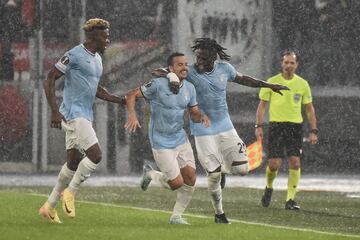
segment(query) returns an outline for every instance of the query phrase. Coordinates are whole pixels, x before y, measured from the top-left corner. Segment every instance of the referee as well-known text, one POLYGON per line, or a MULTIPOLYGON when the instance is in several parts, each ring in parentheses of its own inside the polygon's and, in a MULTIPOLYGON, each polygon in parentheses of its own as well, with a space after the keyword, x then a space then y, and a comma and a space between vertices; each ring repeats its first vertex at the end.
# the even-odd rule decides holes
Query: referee
POLYGON ((263 207, 269 207, 273 190, 273 182, 276 177, 283 158, 285 157, 285 153, 288 158, 289 164, 288 188, 285 209, 290 210, 300 210, 299 205, 294 201, 297 187, 300 179, 300 156, 302 152, 303 118, 301 112, 303 104, 311 127, 308 139, 311 144, 316 144, 318 140, 317 135, 318 131, 317 126, 315 112, 312 102, 311 90, 307 81, 295 74, 297 68, 299 63, 299 58, 298 54, 292 51, 285 51, 281 56, 281 62, 282 72, 268 79, 268 83, 274 83, 289 87, 290 91, 283 91, 283 96, 273 93, 269 88, 261 88, 259 95, 260 101, 257 109, 256 116, 255 133, 258 140, 262 140, 263 136, 263 119, 267 103, 269 103, 269 126, 268 165, 266 169, 266 187, 261 200, 263 207))

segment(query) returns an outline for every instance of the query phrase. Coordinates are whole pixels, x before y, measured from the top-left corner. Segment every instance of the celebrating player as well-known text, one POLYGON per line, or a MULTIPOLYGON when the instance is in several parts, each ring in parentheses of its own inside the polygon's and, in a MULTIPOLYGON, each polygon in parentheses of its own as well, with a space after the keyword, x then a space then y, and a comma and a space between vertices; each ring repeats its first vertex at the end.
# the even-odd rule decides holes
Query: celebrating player
POLYGON ((86 41, 68 51, 55 65, 49 73, 47 79, 44 83, 44 87, 47 99, 51 109, 51 127, 65 130, 66 138, 67 162, 63 165, 58 176, 57 182, 50 195, 39 211, 40 215, 52 223, 61 223, 55 207, 63 191, 62 204, 64 212, 68 217, 75 217, 75 196, 81 183, 85 181, 96 168, 101 159, 101 151, 96 134, 92 126, 93 116, 93 111, 92 109, 95 97, 111 102, 118 103, 124 103, 124 99, 109 93, 98 84, 103 71, 102 59, 99 53, 103 53, 109 43, 109 31, 110 25, 108 21, 96 18, 87 21, 83 27, 86 37, 86 41), (63 92, 63 101, 59 109, 56 102, 55 89, 55 81, 65 74, 65 84, 63 92))
MULTIPOLYGON (((236 175, 246 175, 248 171, 248 159, 246 153, 246 146, 240 138, 235 130, 229 115, 226 99, 226 87, 228 81, 251 87, 264 87, 281 94, 280 90, 287 90, 288 88, 281 85, 267 83, 249 76, 238 73, 232 65, 227 62, 231 57, 224 52, 225 48, 218 44, 215 40, 208 38, 199 38, 195 40, 195 44, 192 49, 196 55, 196 63, 190 66, 187 80, 195 85, 196 93, 199 106, 209 118, 211 122, 211 126, 207 128, 193 121, 190 121, 191 132, 194 136, 199 159, 201 164, 207 172, 208 178, 208 189, 209 193, 215 213, 215 223, 219 223, 228 224, 229 222, 223 210, 222 201, 222 192, 220 184, 221 178, 221 172, 230 173, 236 175), (216 60, 219 57, 221 61, 216 60)), ((156 74, 165 74, 160 69, 154 72, 156 74)))
POLYGON ((189 224, 186 220, 182 218, 182 214, 191 200, 194 188, 196 178, 195 169, 195 162, 193 152, 184 129, 184 110, 189 109, 190 114, 192 121, 201 124, 205 128, 209 126, 209 122, 207 117, 201 113, 197 105, 195 89, 193 85, 185 80, 188 73, 187 58, 181 53, 174 53, 168 57, 168 67, 170 71, 168 75, 170 79, 180 83, 179 88, 175 88, 171 87, 167 78, 163 77, 154 79, 141 87, 131 91, 127 95, 127 107, 129 115, 128 120, 124 127, 131 132, 136 130, 140 125, 135 112, 135 99, 143 97, 151 103, 151 117, 149 125, 149 136, 153 154, 156 163, 160 170, 155 172, 149 164, 144 166, 144 172, 141 184, 141 189, 146 190, 152 180, 158 182, 165 188, 173 190, 177 190, 177 198, 169 224, 189 224))

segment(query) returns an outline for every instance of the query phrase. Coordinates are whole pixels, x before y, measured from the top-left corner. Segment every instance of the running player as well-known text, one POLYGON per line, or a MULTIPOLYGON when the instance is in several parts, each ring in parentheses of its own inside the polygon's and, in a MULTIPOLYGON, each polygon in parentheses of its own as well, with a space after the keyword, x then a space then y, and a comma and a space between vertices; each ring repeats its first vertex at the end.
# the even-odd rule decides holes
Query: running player
MULTIPOLYGON (((192 49, 196 55, 196 63, 190 66, 187 80, 195 85, 196 93, 199 106, 209 118, 211 122, 211 126, 207 128, 193 121, 190 121, 191 132, 194 137, 199 160, 206 171, 208 176, 208 190, 215 212, 214 223, 226 224, 230 224, 224 212, 222 203, 221 172, 229 173, 235 175, 246 175, 248 172, 248 159, 246 153, 246 146, 237 133, 233 125, 229 115, 226 99, 226 87, 228 82, 232 82, 251 87, 262 87, 267 88, 281 95, 280 90, 287 90, 288 88, 281 85, 267 83, 249 76, 238 73, 232 65, 227 62, 231 57, 225 53, 226 49, 220 45, 215 40, 208 38, 199 38, 195 40, 195 44, 192 49), (219 56, 220 61, 216 60, 219 56)), ((157 74, 166 74, 160 70, 153 73, 157 74)))
POLYGON ((62 206, 65 214, 71 218, 75 217, 75 196, 79 189, 80 184, 85 181, 96 168, 101 159, 101 151, 96 134, 92 126, 93 116, 93 111, 92 109, 95 97, 111 102, 118 103, 124 103, 124 98, 113 95, 109 93, 102 87, 98 85, 103 70, 101 54, 103 53, 110 42, 109 37, 109 31, 110 25, 108 21, 96 18, 87 21, 83 27, 86 38, 85 42, 69 50, 55 65, 49 73, 47 79, 44 83, 44 87, 47 99, 51 109, 51 127, 65 130, 66 138, 67 161, 62 167, 58 176, 57 182, 47 200, 40 209, 39 212, 44 218, 52 223, 61 223, 55 207, 63 191, 62 206), (63 92, 63 101, 59 109, 56 102, 55 89, 55 81, 65 75, 65 84, 63 92))
POLYGON ((190 114, 192 121, 199 123, 205 128, 209 126, 209 122, 207 117, 201 113, 197 105, 195 89, 193 85, 185 80, 188 73, 187 58, 181 53, 174 53, 168 57, 169 77, 180 82, 179 88, 175 91, 169 87, 169 82, 167 78, 163 77, 154 79, 148 83, 127 93, 127 107, 129 115, 128 120, 124 127, 132 132, 141 127, 137 118, 135 110, 135 99, 143 97, 151 103, 151 117, 149 125, 149 136, 153 154, 156 163, 160 170, 155 172, 149 164, 144 166, 144 172, 141 184, 141 189, 146 190, 152 180, 158 182, 165 188, 173 190, 177 190, 177 198, 169 224, 189 224, 186 220, 181 217, 183 213, 192 198, 196 177, 195 161, 192 149, 184 129, 184 110, 189 109, 190 114))

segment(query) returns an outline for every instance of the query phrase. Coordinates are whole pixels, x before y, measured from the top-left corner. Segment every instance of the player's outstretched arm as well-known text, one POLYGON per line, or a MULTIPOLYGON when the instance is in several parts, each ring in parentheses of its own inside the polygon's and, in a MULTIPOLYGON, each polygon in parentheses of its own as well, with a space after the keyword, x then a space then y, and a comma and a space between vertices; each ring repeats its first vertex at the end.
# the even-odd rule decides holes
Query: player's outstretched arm
POLYGON ((192 106, 194 107, 190 107, 189 109, 191 120, 194 122, 200 123, 201 122, 205 127, 209 127, 210 125, 210 121, 207 115, 201 113, 201 112, 198 106, 192 106))
POLYGON ((281 90, 289 90, 289 88, 285 86, 277 84, 273 84, 265 82, 265 81, 254 78, 250 76, 237 74, 237 75, 235 78, 234 82, 238 83, 238 84, 250 87, 257 88, 264 87, 272 89, 273 91, 282 95, 281 90))
POLYGON ((157 69, 153 69, 151 73, 153 77, 166 77, 166 75, 170 72, 168 68, 155 68, 157 69))
POLYGON ((135 88, 137 89, 130 90, 126 95, 126 104, 128 113, 128 117, 127 121, 124 126, 124 128, 128 130, 130 132, 135 132, 137 128, 141 128, 141 126, 139 122, 137 117, 135 107, 137 97, 138 98, 142 98, 143 96, 142 92, 141 92, 140 88, 135 88))
POLYGON ((106 89, 101 86, 98 86, 96 94, 96 98, 97 97, 101 99, 106 101, 120 104, 125 105, 126 103, 126 96, 119 96, 109 93, 106 89))
POLYGON ((61 129, 61 122, 64 118, 60 112, 58 106, 56 102, 55 87, 55 81, 60 78, 63 74, 62 72, 57 69, 57 68, 53 67, 48 74, 47 79, 44 81, 43 86, 45 91, 46 97, 51 109, 51 125, 50 123, 51 128, 57 128, 61 129))

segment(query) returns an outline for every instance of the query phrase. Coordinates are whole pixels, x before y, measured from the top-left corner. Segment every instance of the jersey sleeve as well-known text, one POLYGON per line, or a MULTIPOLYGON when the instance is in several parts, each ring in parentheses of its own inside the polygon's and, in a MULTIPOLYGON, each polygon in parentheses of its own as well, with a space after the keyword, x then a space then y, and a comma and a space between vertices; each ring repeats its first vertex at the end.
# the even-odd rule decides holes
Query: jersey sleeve
MULTIPOLYGON (((272 90, 269 88, 260 88, 259 95, 259 99, 265 101, 270 101, 271 93, 272 95, 272 90)), ((269 80, 268 81, 269 83, 269 80)))
POLYGON ((69 69, 75 65, 76 65, 77 60, 75 55, 70 52, 66 52, 63 57, 59 60, 58 61, 55 65, 56 68, 61 72, 65 74, 69 69))
POLYGON ((228 77, 228 81, 232 81, 230 82, 234 81, 237 75, 237 71, 236 70, 231 64, 227 63, 226 62, 228 77))
POLYGON ((305 86, 304 93, 302 101, 303 104, 307 104, 312 102, 312 95, 310 87, 308 83, 306 82, 305 86))
POLYGON ((190 94, 190 100, 188 106, 189 107, 193 107, 197 105, 198 105, 198 103, 196 99, 196 92, 195 87, 191 84, 189 84, 190 86, 189 90, 190 94))
POLYGON ((155 98, 157 90, 157 83, 155 79, 154 79, 149 82, 141 86, 140 89, 144 97, 149 100, 153 100, 155 98))

